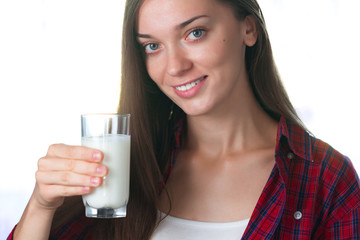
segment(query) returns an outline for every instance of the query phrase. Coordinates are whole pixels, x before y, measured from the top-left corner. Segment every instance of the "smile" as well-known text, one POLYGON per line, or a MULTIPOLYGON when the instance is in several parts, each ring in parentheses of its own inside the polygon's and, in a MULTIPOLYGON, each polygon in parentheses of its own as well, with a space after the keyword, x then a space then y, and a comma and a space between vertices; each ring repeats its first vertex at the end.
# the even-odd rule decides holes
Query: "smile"
POLYGON ((187 91, 193 88, 194 87, 204 79, 208 76, 205 76, 197 80, 190 83, 185 84, 185 85, 178 86, 175 88, 179 91, 187 91))

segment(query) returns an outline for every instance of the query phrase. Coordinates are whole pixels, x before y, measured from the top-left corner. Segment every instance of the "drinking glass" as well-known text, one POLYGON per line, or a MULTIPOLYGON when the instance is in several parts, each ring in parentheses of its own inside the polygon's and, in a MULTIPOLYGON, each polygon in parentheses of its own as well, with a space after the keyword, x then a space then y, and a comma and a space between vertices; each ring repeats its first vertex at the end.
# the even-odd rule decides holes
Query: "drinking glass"
POLYGON ((101 186, 93 189, 91 193, 83 196, 83 200, 85 207, 85 212, 87 217, 100 218, 117 218, 126 216, 126 209, 129 196, 130 159, 130 114, 81 114, 82 145, 102 151, 104 155, 103 163, 108 169, 108 174, 103 178, 103 182, 101 186))

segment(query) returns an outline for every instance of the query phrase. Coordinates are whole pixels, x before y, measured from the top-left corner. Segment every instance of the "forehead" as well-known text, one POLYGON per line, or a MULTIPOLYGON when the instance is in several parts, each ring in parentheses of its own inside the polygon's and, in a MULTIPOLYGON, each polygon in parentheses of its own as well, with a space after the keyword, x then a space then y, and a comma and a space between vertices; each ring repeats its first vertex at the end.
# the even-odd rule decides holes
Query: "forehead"
POLYGON ((214 0, 145 0, 141 6, 139 11, 138 20, 138 24, 137 28, 139 32, 150 30, 157 27, 157 29, 168 26, 168 27, 175 26, 182 22, 191 18, 197 15, 207 15, 216 14, 216 10, 221 4, 214 0))

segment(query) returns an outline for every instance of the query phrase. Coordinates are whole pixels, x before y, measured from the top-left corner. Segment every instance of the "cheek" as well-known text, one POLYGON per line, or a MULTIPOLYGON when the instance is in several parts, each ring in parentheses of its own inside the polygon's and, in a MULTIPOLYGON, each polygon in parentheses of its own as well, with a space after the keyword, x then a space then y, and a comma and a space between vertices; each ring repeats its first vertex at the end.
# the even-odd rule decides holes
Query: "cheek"
MULTIPOLYGON (((231 37, 222 39, 221 38, 221 42, 219 42, 217 48, 214 52, 214 58, 217 58, 217 63, 216 61, 217 66, 221 66, 221 69, 223 69, 223 74, 228 75, 231 77, 233 74, 238 75, 240 69, 243 69, 243 64, 245 67, 245 49, 244 45, 242 45, 238 38, 232 38, 231 37)), ((215 60, 214 63, 215 65, 215 60)))
POLYGON ((241 58, 242 48, 241 39, 237 37, 228 37, 226 38, 222 38, 222 39, 218 41, 217 46, 215 49, 215 54, 217 54, 221 60, 222 61, 233 60, 237 60, 238 62, 241 58))
POLYGON ((199 70, 208 71, 212 70, 214 67, 218 66, 221 61, 222 57, 221 55, 222 53, 218 51, 209 50, 209 46, 201 46, 203 47, 194 48, 190 49, 190 53, 191 59, 195 68, 195 69, 199 70))
POLYGON ((198 50, 196 56, 197 62, 204 66, 213 68, 219 66, 227 65, 229 62, 241 60, 241 44, 231 38, 220 38, 222 39, 212 40, 211 44, 204 46, 199 52, 198 50))
POLYGON ((159 64, 155 61, 151 59, 152 60, 147 59, 146 61, 146 65, 147 71, 151 79, 157 84, 161 83, 160 82, 161 70, 160 64, 159 64))
POLYGON ((169 87, 166 83, 165 76, 166 78, 166 73, 165 64, 163 63, 161 58, 159 58, 155 59, 147 60, 146 65, 147 71, 149 76, 164 94, 171 98, 171 92, 169 87))

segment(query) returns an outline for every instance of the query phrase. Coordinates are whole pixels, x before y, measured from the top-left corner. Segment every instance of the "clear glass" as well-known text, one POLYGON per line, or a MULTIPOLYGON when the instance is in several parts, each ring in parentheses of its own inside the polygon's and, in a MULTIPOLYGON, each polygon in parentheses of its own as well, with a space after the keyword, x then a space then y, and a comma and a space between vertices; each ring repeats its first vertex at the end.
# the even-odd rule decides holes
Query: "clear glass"
POLYGON ((83 200, 85 207, 85 212, 87 217, 98 218, 117 218, 126 216, 126 208, 129 196, 130 166, 130 114, 85 114, 81 116, 82 141, 82 145, 102 151, 104 155, 103 164, 108 167, 109 171, 107 176, 103 178, 103 184, 99 187, 93 189, 91 193, 83 196, 83 200))

